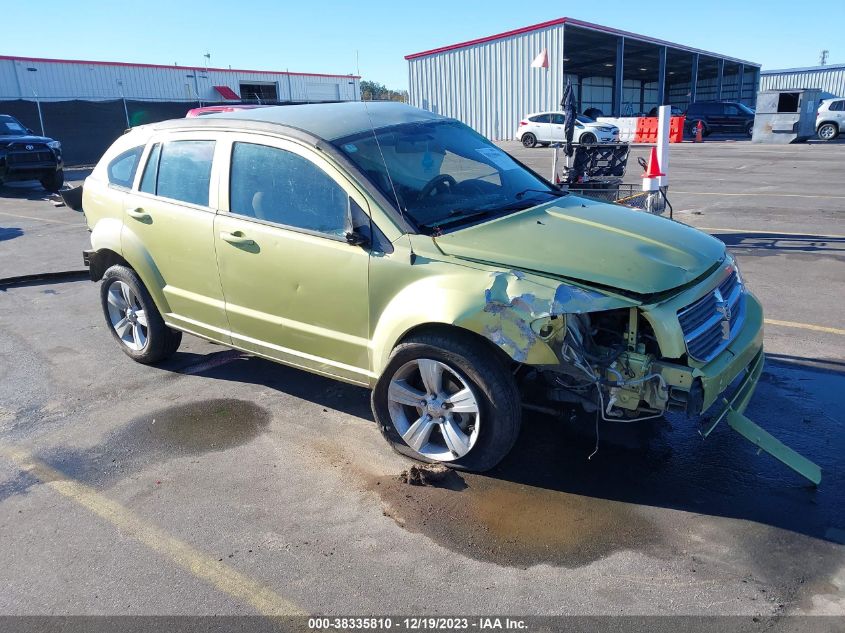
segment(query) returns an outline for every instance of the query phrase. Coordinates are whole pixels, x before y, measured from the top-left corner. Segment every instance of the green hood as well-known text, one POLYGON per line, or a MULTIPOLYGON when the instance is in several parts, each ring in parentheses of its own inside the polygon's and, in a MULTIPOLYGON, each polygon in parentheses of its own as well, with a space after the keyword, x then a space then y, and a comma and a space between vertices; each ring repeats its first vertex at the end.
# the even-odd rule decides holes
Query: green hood
POLYGON ((693 228, 668 219, 616 205, 599 203, 571 195, 540 206, 435 238, 436 244, 446 254, 462 258, 491 263, 505 267, 536 271, 642 294, 659 293, 684 285, 698 278, 724 257, 725 248, 722 242, 693 228))

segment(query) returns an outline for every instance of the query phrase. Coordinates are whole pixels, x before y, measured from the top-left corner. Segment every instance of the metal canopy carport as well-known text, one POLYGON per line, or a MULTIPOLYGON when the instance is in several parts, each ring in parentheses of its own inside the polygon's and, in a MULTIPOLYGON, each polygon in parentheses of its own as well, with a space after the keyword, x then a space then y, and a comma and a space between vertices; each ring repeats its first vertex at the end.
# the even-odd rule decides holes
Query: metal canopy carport
POLYGON ((731 99, 754 106, 759 78, 759 64, 570 18, 561 18, 543 23, 405 56, 409 63, 410 101, 413 105, 462 120, 490 138, 499 139, 513 138, 519 120, 527 113, 557 108, 567 79, 574 85, 579 112, 595 107, 607 115, 621 116, 646 114, 657 105, 668 104, 684 109, 694 100, 731 99), (531 60, 544 49, 548 52, 549 69, 530 68, 531 60))
POLYGON ((574 84, 587 89, 578 91, 579 110, 595 107, 615 116, 646 114, 655 106, 667 104, 683 109, 694 100, 738 99, 753 106, 759 67, 750 63, 607 28, 568 20, 565 25, 563 68, 574 84), (601 86, 605 91, 594 90, 601 86))

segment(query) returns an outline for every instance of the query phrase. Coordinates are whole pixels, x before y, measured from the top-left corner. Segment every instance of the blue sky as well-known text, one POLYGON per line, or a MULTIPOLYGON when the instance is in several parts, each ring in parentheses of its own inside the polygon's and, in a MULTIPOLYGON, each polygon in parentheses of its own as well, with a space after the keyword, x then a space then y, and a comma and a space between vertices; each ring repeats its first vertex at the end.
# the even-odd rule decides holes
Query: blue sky
POLYGON ((190 2, 145 0, 132 3, 79 0, 40 0, 34 3, 8 2, 2 11, 4 26, 0 54, 28 56, 189 65, 202 65, 204 52, 211 52, 211 66, 308 72, 355 73, 358 51, 361 75, 398 89, 407 87, 407 64, 403 55, 565 16, 627 30, 764 64, 764 69, 817 65, 820 49, 829 48, 831 63, 845 63, 845 33, 842 29, 843 0, 818 0, 808 5, 780 0, 715 0, 703 4, 639 0, 582 3, 518 2, 511 0, 429 0, 425 2, 341 1, 194 0, 190 2), (693 21, 693 6, 707 8, 693 21))

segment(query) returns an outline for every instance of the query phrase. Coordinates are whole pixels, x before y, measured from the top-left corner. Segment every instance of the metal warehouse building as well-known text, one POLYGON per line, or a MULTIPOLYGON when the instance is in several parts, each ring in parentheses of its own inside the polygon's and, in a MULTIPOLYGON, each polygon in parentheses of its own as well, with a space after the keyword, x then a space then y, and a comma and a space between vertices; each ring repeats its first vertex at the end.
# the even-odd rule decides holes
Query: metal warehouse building
POLYGON ((250 70, 73 60, 63 60, 0 56, 0 100, 25 99, 49 101, 75 99, 93 100, 118 99, 177 101, 196 103, 246 100, 285 103, 297 103, 359 100, 360 96, 358 76, 250 70))
POLYGON ((214 103, 270 103, 279 104, 360 100, 360 77, 351 75, 302 73, 282 71, 242 70, 199 67, 0 56, 0 112, 13 115, 34 130, 63 142, 66 161, 73 163, 88 163, 96 161, 109 144, 128 127, 171 118, 184 117, 188 109, 214 103))
POLYGON ((776 70, 761 71, 760 90, 818 89, 824 92, 823 98, 836 97, 845 97, 845 64, 837 64, 812 67, 776 70))
POLYGON ((760 77, 759 64, 569 18, 555 20, 461 43, 408 55, 410 103, 418 107, 460 119, 491 139, 513 139, 520 118, 527 113, 557 108, 568 78, 574 86, 579 112, 594 107, 611 116, 633 116, 648 112, 654 106, 668 104, 684 109, 692 101, 723 99, 739 100, 754 106, 760 77), (548 68, 531 68, 531 61, 544 50, 548 53, 548 68))

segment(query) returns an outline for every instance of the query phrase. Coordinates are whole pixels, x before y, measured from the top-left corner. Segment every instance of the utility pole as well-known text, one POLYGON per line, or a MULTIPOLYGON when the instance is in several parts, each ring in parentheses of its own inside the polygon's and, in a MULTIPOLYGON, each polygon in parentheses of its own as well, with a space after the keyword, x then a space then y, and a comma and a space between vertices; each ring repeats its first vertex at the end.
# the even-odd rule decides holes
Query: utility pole
MULTIPOLYGON (((41 106, 40 101, 37 90, 35 86, 35 79, 31 83, 31 89, 33 93, 36 103, 41 131, 41 135, 45 137, 45 131, 43 118, 41 106)), ((39 69, 32 67, 28 67, 26 71, 34 73, 39 69)))

